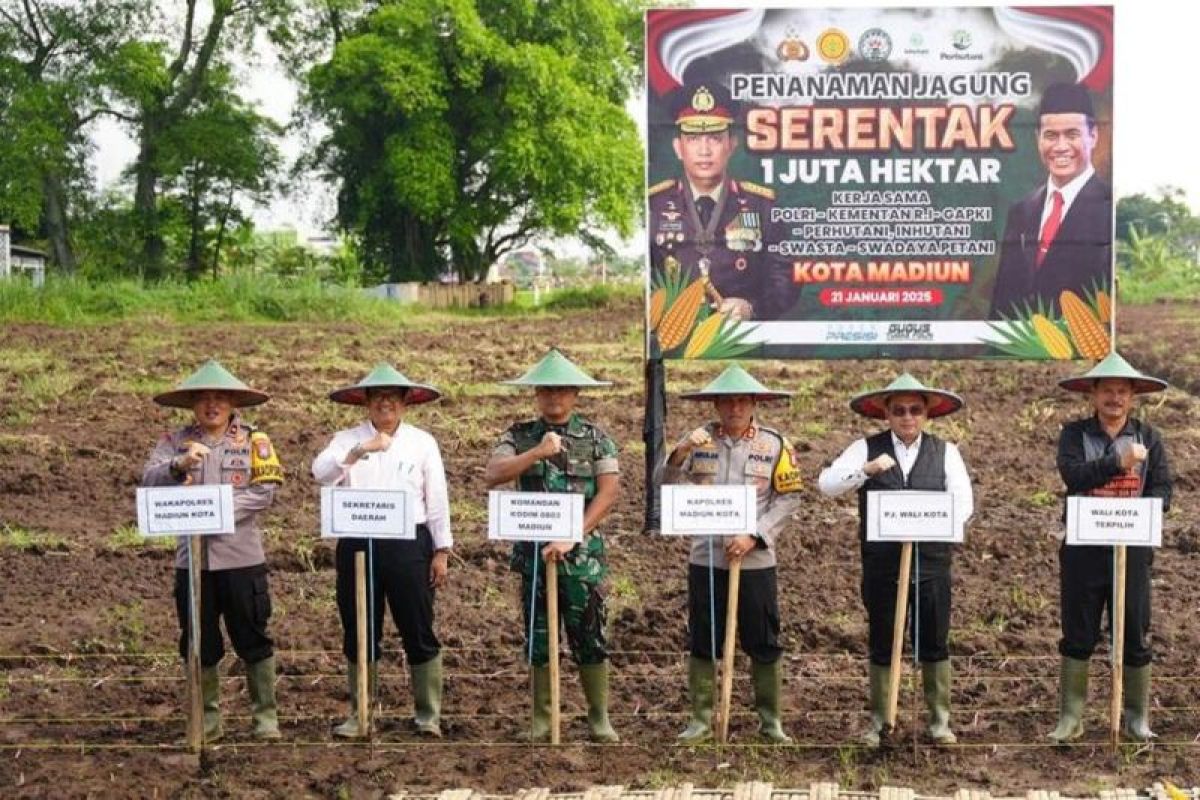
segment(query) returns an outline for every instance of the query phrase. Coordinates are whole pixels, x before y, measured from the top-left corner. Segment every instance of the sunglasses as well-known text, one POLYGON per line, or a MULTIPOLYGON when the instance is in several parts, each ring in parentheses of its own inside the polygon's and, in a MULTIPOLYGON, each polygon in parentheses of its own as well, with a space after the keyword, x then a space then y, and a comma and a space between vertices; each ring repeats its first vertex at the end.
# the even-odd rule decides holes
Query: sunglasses
POLYGON ((910 416, 915 417, 919 417, 925 415, 925 407, 918 404, 916 405, 897 405, 889 407, 888 412, 891 416, 898 417, 910 416))

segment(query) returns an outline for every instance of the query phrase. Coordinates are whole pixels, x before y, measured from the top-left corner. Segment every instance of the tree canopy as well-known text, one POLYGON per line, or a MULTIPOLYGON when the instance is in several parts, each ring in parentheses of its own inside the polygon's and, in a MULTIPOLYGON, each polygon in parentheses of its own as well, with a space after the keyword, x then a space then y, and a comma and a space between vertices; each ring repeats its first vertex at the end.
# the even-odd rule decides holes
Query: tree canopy
POLYGON ((313 113, 329 128, 313 159, 339 186, 338 223, 357 237, 366 266, 391 279, 433 279, 450 273, 468 279, 481 277, 501 255, 539 235, 573 235, 598 246, 602 227, 630 233, 640 207, 642 150, 636 127, 623 107, 637 79, 640 8, 626 0, 579 0, 569 3, 541 3, 530 0, 411 0, 370 5, 340 30, 328 59, 308 71, 306 96, 313 113))

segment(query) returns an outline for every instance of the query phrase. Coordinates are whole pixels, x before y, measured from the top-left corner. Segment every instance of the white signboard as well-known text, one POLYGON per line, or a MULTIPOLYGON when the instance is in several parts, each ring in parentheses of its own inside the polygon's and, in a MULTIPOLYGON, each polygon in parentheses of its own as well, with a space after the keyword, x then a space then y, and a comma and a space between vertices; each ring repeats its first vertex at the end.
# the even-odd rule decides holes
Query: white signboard
POLYGON ((579 542, 583 539, 584 495, 576 493, 552 493, 501 491, 490 491, 489 496, 489 539, 507 541, 579 542))
POLYGON ((230 534, 235 533, 234 508, 232 486, 228 484, 157 487, 138 488, 136 498, 139 529, 143 536, 209 535, 230 534))
POLYGON ((867 496, 867 541, 872 542, 921 542, 962 543, 964 539, 964 526, 955 522, 954 496, 949 492, 927 491, 868 491, 867 496))
POLYGON ((757 491, 754 485, 683 485, 662 485, 662 534, 667 535, 692 536, 731 536, 755 534, 757 523, 757 491))
POLYGON ((323 538, 366 538, 412 540, 416 538, 413 505, 408 492, 395 490, 322 487, 321 534, 323 538))
POLYGON ((1073 496, 1067 498, 1067 545, 1118 545, 1160 547, 1162 526, 1162 499, 1154 497, 1121 498, 1081 497, 1073 496))

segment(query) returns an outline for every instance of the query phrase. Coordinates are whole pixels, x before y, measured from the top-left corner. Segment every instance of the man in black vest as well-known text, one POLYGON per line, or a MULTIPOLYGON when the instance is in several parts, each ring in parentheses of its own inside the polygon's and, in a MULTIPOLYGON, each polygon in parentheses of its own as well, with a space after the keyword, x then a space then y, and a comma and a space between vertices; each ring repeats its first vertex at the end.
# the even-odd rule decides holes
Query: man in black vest
POLYGON ((1091 95, 1082 85, 1061 83, 1048 86, 1039 108, 1037 139, 1038 154, 1048 174, 1047 181, 1010 207, 1001 246, 1000 262, 988 319, 1024 315, 1025 304, 1036 310, 1039 304, 1055 316, 1061 315, 1060 294, 1067 289, 1081 295, 1099 289, 1110 290, 1112 279, 1112 240, 1113 206, 1111 187, 1097 175, 1091 160, 1098 137, 1091 95))
MULTIPOLYGON (((1114 351, 1085 375, 1059 382, 1064 389, 1089 394, 1094 414, 1064 425, 1058 444, 1057 464, 1069 496, 1130 497, 1161 497, 1164 513, 1170 508, 1172 481, 1166 450, 1159 432, 1131 415, 1134 395, 1164 390, 1167 382, 1141 374, 1114 351)), ((1113 587, 1113 549, 1106 546, 1065 546, 1060 547, 1061 666, 1059 722, 1048 737, 1061 744, 1083 734, 1082 720, 1087 692, 1089 660, 1101 636, 1101 621, 1113 587)), ((1123 735, 1138 742, 1153 738, 1148 719, 1152 652, 1147 639, 1150 622, 1150 571, 1154 551, 1148 547, 1128 547, 1127 556, 1123 690, 1123 735)))
MULTIPOLYGON (((927 420, 958 411, 964 401, 952 392, 928 388, 906 373, 883 389, 858 395, 851 402, 851 409, 864 416, 887 421, 889 429, 852 443, 819 477, 819 488, 825 495, 836 496, 851 490, 858 491, 860 546, 863 566, 861 595, 868 614, 871 726, 862 739, 870 746, 879 746, 887 715, 893 632, 901 544, 866 542, 867 492, 907 490, 948 491, 954 495, 955 523, 963 526, 973 511, 972 489, 965 466, 956 446, 922 430, 927 420)), ((949 725, 951 674, 947 641, 950 617, 951 547, 945 544, 920 544, 916 549, 914 576, 916 602, 919 609, 914 637, 922 671, 924 695, 930 717, 928 734, 936 744, 953 744, 957 740, 949 725)))

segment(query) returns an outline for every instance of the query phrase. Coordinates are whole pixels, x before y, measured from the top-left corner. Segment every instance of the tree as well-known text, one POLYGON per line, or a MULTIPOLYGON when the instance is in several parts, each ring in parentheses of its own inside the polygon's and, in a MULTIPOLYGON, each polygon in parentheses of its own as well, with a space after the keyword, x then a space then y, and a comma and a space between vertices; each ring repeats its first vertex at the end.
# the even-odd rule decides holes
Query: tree
POLYGON ((1116 229, 1118 238, 1127 242, 1131 240, 1134 227, 1142 234, 1160 234, 1190 219, 1192 215, 1186 203, 1183 189, 1168 186, 1159 189, 1159 197, 1153 198, 1145 194, 1140 193, 1119 198, 1116 208, 1116 229))
POLYGON ((108 111, 103 102, 104 76, 111 67, 111 57, 130 34, 138 29, 143 10, 141 0, 82 0, 69 4, 37 0, 0 0, 0 215, 25 228, 39 231, 48 240, 53 261, 66 272, 75 270, 76 260, 70 236, 72 198, 84 193, 88 144, 85 128, 94 118, 108 111))
POLYGON ((339 16, 330 57, 307 73, 307 99, 311 112, 329 128, 312 161, 339 185, 337 222, 358 240, 367 271, 384 272, 393 280, 436 278, 448 273, 479 279, 500 256, 540 235, 574 235, 595 246, 598 229, 609 227, 627 235, 641 206, 641 147, 635 125, 623 108, 637 79, 640 13, 632 0, 580 0, 548 4, 527 0, 410 0, 370 4, 356 17, 339 16))
POLYGON ((142 267, 147 278, 156 279, 163 277, 165 245, 159 212, 159 188, 163 176, 164 146, 174 127, 183 121, 205 91, 222 56, 240 49, 245 52, 252 50, 256 35, 286 21, 290 6, 288 0, 212 0, 202 8, 200 0, 185 0, 182 21, 177 27, 168 20, 160 20, 154 36, 127 44, 121 51, 121 65, 111 74, 114 91, 126 108, 121 117, 134 128, 139 150, 134 165, 134 210, 142 246, 142 267))
POLYGON ((1158 256, 1150 257, 1146 253, 1155 252, 1165 258, 1170 257, 1194 261, 1200 248, 1200 219, 1192 214, 1182 189, 1167 186, 1159 189, 1159 196, 1155 198, 1141 193, 1119 198, 1116 207, 1116 231, 1118 242, 1118 266, 1145 274, 1144 264, 1157 260, 1158 256))
POLYGON ((260 115, 233 93, 234 82, 228 67, 222 66, 213 70, 195 105, 164 133, 160 143, 159 169, 162 173, 164 194, 173 194, 183 207, 188 233, 184 272, 190 280, 199 277, 205 268, 204 255, 211 248, 209 264, 214 277, 218 274, 220 254, 227 232, 246 221, 236 201, 241 196, 260 201, 273 186, 272 178, 280 163, 280 154, 273 140, 282 133, 280 127, 271 120, 260 115))

